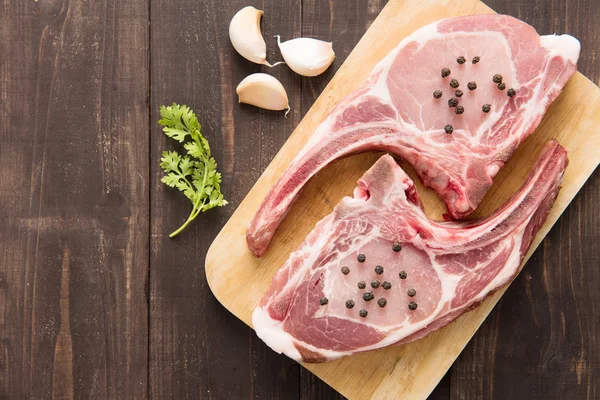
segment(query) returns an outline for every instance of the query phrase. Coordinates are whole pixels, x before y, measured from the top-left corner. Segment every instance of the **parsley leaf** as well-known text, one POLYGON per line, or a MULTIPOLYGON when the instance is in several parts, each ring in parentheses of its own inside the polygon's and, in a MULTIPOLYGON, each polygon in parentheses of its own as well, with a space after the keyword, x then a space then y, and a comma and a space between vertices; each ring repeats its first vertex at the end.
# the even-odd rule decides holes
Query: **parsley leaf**
POLYGON ((158 123, 163 126, 163 132, 169 137, 181 143, 185 142, 183 146, 188 154, 183 156, 175 151, 163 151, 160 166, 165 174, 160 181, 172 188, 176 188, 184 194, 190 201, 193 207, 189 217, 180 228, 169 235, 173 237, 179 233, 202 212, 228 204, 220 190, 221 175, 217 170, 217 163, 211 155, 209 143, 201 133, 201 126, 194 112, 188 107, 173 103, 170 107, 161 106, 160 110, 161 118, 158 123))

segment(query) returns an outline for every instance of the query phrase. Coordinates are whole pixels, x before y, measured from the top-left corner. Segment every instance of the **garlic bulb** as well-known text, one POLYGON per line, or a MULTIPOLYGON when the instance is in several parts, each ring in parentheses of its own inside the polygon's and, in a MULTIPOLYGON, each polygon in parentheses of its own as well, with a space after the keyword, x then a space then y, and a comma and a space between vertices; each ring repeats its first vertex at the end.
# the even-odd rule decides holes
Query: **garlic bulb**
POLYGON ((229 28, 229 35, 233 46, 237 52, 245 58, 255 63, 262 64, 272 67, 278 64, 271 65, 266 60, 266 44, 263 38, 260 28, 260 19, 264 12, 251 6, 247 6, 238 11, 231 20, 229 28))
POLYGON ((284 87, 277 79, 267 74, 261 73, 254 73, 242 80, 236 88, 236 93, 238 94, 240 103, 244 103, 270 110, 280 110, 287 109, 286 116, 290 109, 288 101, 288 97, 284 87))
POLYGON ((332 47, 332 43, 310 38, 297 38, 282 43, 278 34, 277 36, 278 44, 283 57, 288 66, 295 72, 303 76, 311 77, 319 75, 325 71, 332 63, 335 57, 335 54, 332 47))

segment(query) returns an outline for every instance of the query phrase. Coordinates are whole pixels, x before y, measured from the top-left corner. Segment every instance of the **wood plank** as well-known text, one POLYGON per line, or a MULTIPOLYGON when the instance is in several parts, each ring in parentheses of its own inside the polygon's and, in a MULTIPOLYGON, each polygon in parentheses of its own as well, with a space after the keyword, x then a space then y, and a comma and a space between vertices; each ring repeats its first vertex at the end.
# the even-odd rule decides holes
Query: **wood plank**
MULTIPOLYGON (((208 255, 207 278, 218 298, 233 312, 248 324, 251 312, 269 283, 273 273, 320 218, 329 212, 343 194, 350 193, 356 179, 377 158, 377 154, 365 154, 338 161, 323 171, 307 186, 281 227, 267 255, 259 260, 252 257, 245 247, 245 227, 269 188, 329 109, 364 79, 373 65, 402 37, 429 22, 452 15, 490 12, 486 6, 476 1, 467 0, 449 2, 431 1, 419 3, 420 7, 412 7, 412 1, 391 1, 317 101, 313 107, 222 231, 208 255), (226 244, 227 250, 216 250, 219 242, 226 244), (391 40, 378 40, 382 35, 391 40)), ((460 318, 457 322, 422 340, 406 346, 358 355, 328 364, 305 366, 347 396, 358 398, 381 398, 404 395, 410 398, 424 398, 441 378, 501 295, 501 290, 476 310, 460 318), (360 371, 369 371, 369 380, 362 376, 360 371)), ((578 74, 568 85, 565 92, 553 106, 535 135, 530 137, 496 179, 497 183, 491 190, 479 211, 479 215, 488 213, 506 200, 527 175, 541 144, 551 137, 557 137, 578 162, 571 165, 567 171, 562 191, 546 225, 541 229, 534 248, 598 164, 597 131, 590 122, 595 118, 595 102, 600 100, 598 88, 578 74)), ((431 214, 438 215, 443 208, 436 196, 421 188, 426 208, 431 214)))
MULTIPOLYGON (((513 283, 497 306, 452 367, 452 396, 457 399, 484 398, 572 399, 595 398, 600 396, 600 364, 596 317, 599 298, 600 274, 596 266, 600 265, 600 250, 595 244, 600 236, 600 171, 596 170, 528 263, 525 270, 513 283)), ((600 66, 596 61, 600 39, 600 29, 595 22, 600 18, 600 9, 594 1, 582 1, 574 4, 556 0, 521 2, 489 0, 485 2, 499 12, 513 15, 535 26, 541 34, 564 32, 578 37, 583 45, 578 69, 596 83, 600 82, 600 66)))
POLYGON ((275 354, 260 341, 248 327, 235 318, 214 299, 206 282, 203 262, 210 243, 301 119, 299 77, 283 66, 270 69, 249 62, 237 54, 231 45, 228 35, 229 23, 235 12, 249 4, 265 11, 262 24, 270 61, 277 61, 280 56, 273 36, 280 33, 285 38, 300 36, 300 2, 188 0, 175 3, 164 0, 152 0, 152 99, 151 103, 152 141, 151 149, 152 236, 150 278, 151 323, 150 328, 150 373, 151 397, 156 399, 202 397, 222 399, 255 398, 296 398, 299 392, 299 367, 293 362, 275 354), (161 173, 158 166, 161 151, 177 147, 161 133, 157 122, 159 105, 173 102, 186 103, 196 111, 224 177, 223 190, 230 205, 199 216, 180 236, 169 240, 168 235, 186 219, 190 209, 189 202, 179 194, 167 189, 160 182, 161 173), (280 79, 287 90, 292 110, 286 119, 282 113, 259 110, 250 106, 237 104, 236 85, 248 74, 261 71, 267 72, 280 79))
POLYGON ((73 0, 66 2, 3 1, 0 6, 0 268, 0 397, 13 399, 38 398, 145 398, 147 385, 147 307, 145 286, 148 256, 148 220, 147 3, 142 0, 123 2, 73 0))

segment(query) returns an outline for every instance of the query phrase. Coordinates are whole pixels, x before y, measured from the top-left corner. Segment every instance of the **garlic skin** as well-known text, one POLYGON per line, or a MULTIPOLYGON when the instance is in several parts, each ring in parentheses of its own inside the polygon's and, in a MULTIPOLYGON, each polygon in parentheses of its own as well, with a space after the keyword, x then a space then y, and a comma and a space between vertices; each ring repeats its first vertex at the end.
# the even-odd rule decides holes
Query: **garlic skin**
POLYGON ((256 106, 264 109, 273 110, 282 110, 287 109, 286 116, 290 110, 287 94, 284 87, 276 78, 264 73, 254 73, 242 80, 237 86, 236 91, 239 97, 239 102, 256 106))
POLYGON ((271 67, 280 63, 272 65, 266 61, 266 44, 263 38, 260 28, 260 20, 264 12, 251 6, 247 6, 238 11, 231 20, 229 28, 229 34, 232 45, 239 54, 248 60, 258 64, 262 64, 271 67))
POLYGON ((335 57, 335 54, 332 47, 332 43, 310 38, 297 38, 281 43, 279 34, 277 37, 278 45, 285 61, 290 68, 299 75, 310 77, 319 75, 325 71, 332 63, 335 57))

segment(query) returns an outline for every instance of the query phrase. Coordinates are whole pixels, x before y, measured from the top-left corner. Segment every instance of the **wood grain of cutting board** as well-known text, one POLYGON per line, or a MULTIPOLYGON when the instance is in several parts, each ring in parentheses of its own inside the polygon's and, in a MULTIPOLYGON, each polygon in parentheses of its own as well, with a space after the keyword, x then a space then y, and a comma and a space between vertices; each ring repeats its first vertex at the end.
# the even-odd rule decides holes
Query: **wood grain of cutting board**
MULTIPOLYGON (((219 301, 236 316, 250 325, 252 312, 269 286, 272 276, 320 219, 329 213, 342 197, 351 194, 357 180, 382 153, 373 152, 357 155, 340 160, 327 167, 310 181, 278 230, 266 255, 259 259, 254 257, 247 248, 245 240, 246 227, 270 188, 334 105, 363 82, 373 67, 402 39, 421 27, 440 19, 460 15, 490 13, 494 12, 478 0, 391 0, 384 9, 236 211, 212 244, 206 259, 206 273, 209 285, 219 301)), ((504 288, 491 296, 476 309, 458 318, 455 322, 420 340, 407 345, 363 353, 325 364, 305 364, 303 365, 349 399, 425 399, 449 368, 502 295, 504 288)), ((532 253, 600 162, 600 88, 579 73, 570 80, 563 92, 550 108, 540 126, 520 147, 512 158, 496 177, 493 185, 473 217, 488 215, 507 199, 523 183, 544 142, 555 137, 568 151, 571 162, 565 173, 562 189, 546 222, 537 235, 526 258, 532 253)), ((416 182, 427 213, 431 217, 439 219, 445 208, 435 193, 423 187, 408 164, 401 164, 416 182)))

